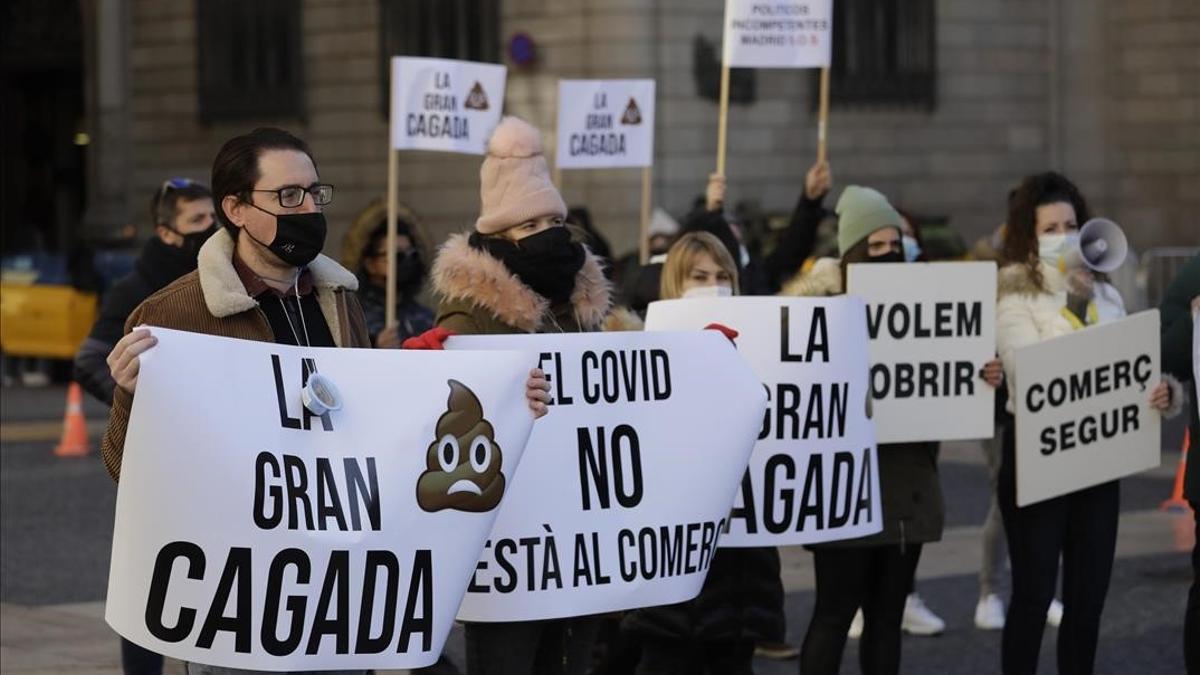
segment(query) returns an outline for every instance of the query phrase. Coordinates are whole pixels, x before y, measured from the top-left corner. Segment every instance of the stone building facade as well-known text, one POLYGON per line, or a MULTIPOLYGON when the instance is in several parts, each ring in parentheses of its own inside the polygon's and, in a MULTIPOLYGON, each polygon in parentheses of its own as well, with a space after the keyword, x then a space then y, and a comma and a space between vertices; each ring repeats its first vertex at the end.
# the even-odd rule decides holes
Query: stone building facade
MULTIPOLYGON (((829 125, 829 155, 838 187, 854 182, 876 187, 913 212, 944 217, 968 239, 985 234, 1002 220, 1007 192, 1023 174, 1056 167, 1078 180, 1098 211, 1125 225, 1135 247, 1200 243, 1200 4, 1192 0, 926 0, 932 93, 919 104, 872 99, 870 90, 848 103, 835 97, 829 125)), ((328 210, 332 227, 330 252, 359 209, 385 193, 387 126, 383 105, 381 3, 405 0, 286 0, 298 15, 301 109, 290 115, 204 120, 201 107, 197 1, 85 0, 93 42, 89 118, 93 126, 89 213, 93 227, 104 227, 121 217, 139 222, 144 202, 166 176, 186 175, 207 181, 212 158, 223 140, 260 124, 279 124, 306 138, 313 146, 323 179, 338 186, 335 202, 328 210)), ((653 202, 678 215, 685 212, 715 166, 717 104, 702 94, 704 45, 720 47, 723 4, 720 0, 441 0, 467 13, 490 7, 500 59, 510 65, 505 111, 527 117, 545 130, 553 129, 558 78, 653 77, 658 84, 653 202), (534 65, 515 66, 504 52, 511 35, 530 35, 538 49, 534 65)), ((729 120, 729 200, 753 200, 773 212, 791 209, 815 155, 816 133, 813 76, 802 70, 754 70, 752 101, 733 103, 729 120)), ((478 207, 478 157, 420 152, 402 154, 400 192, 437 238, 472 224, 478 207)), ((618 252, 635 248, 641 174, 632 170, 565 172, 564 193, 570 204, 586 204, 618 252)), ((902 24, 921 0, 833 0, 850 6, 893 8, 902 24)))

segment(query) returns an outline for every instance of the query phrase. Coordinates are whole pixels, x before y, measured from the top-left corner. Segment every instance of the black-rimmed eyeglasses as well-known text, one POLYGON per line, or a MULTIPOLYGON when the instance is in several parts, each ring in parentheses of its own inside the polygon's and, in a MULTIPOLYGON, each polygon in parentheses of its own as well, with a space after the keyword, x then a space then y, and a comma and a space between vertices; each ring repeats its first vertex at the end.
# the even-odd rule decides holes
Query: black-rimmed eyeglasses
POLYGON ((267 192, 276 194, 279 205, 285 208, 293 208, 298 207, 303 203, 305 194, 311 194, 316 205, 323 206, 332 203, 334 185, 318 183, 305 188, 298 186, 289 186, 274 190, 254 189, 250 192, 267 192))

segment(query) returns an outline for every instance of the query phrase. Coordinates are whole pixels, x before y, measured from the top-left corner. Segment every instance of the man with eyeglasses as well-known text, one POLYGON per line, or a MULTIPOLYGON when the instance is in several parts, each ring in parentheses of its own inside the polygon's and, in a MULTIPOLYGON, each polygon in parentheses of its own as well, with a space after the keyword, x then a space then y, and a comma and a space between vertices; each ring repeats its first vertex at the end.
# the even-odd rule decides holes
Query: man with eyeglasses
MULTIPOLYGON (((155 233, 142 248, 133 271, 117 281, 106 291, 98 317, 89 334, 80 347, 74 361, 74 379, 95 398, 111 406, 115 384, 106 359, 124 332, 125 322, 134 309, 151 295, 196 268, 198 252, 209 236, 216 231, 212 194, 206 186, 186 178, 171 178, 164 182, 154 194, 149 207, 155 233)), ((161 671, 161 659, 156 672, 161 671)))
MULTIPOLYGON (((112 478, 119 479, 127 424, 136 388, 140 355, 157 342, 146 329, 135 330, 136 326, 147 325, 235 338, 314 347, 371 347, 356 292, 356 276, 322 254, 327 229, 321 207, 332 202, 333 186, 321 183, 307 143, 281 129, 261 128, 226 142, 214 160, 212 182, 217 219, 222 227, 200 248, 197 269, 155 293, 135 309, 124 326, 126 332, 107 358, 116 386, 109 421, 101 446, 101 455, 112 478)), ((213 675, 241 672, 191 662, 187 667, 188 675, 213 675)))
POLYGON ((333 201, 333 186, 321 182, 307 143, 280 128, 261 128, 227 141, 214 159, 212 178, 216 217, 221 227, 200 249, 197 270, 177 280, 142 303, 125 323, 126 332, 107 358, 116 385, 108 428, 102 442, 102 456, 111 475, 118 479, 130 405, 136 389, 139 355, 157 343, 147 330, 134 330, 141 324, 235 338, 316 347, 371 347, 356 294, 356 277, 322 253, 327 227, 321 207, 333 201))
MULTIPOLYGON (((109 420, 101 445, 101 455, 111 476, 119 481, 126 433, 137 385, 140 355, 155 346, 156 340, 143 325, 280 344, 320 347, 371 348, 361 308, 356 296, 357 277, 321 253, 327 230, 321 207, 332 202, 333 187, 320 181, 312 154, 305 142, 281 129, 261 128, 226 142, 214 160, 211 184, 221 228, 201 248, 196 269, 145 300, 126 321, 126 335, 120 339, 107 360, 116 383, 109 420)), ((535 417, 546 415, 549 385, 544 375, 534 369, 523 393, 535 417)), ((231 675, 251 672, 188 662, 188 675, 231 675)), ((423 341, 425 349, 445 339, 446 333, 434 331, 423 341)))

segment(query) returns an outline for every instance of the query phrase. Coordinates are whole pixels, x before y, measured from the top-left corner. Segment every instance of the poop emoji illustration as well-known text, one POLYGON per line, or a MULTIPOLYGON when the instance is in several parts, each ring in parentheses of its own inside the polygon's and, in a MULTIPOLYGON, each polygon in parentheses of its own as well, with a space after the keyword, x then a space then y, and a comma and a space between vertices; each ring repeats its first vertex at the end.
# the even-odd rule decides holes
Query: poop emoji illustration
POLYGON ((483 111, 489 109, 489 102, 486 93, 479 82, 475 82, 464 102, 464 108, 483 111))
POLYGON ((505 478, 501 471, 502 451, 496 440, 493 427, 485 418, 480 401, 470 389, 452 378, 448 383, 450 390, 446 411, 438 418, 434 441, 428 448, 426 470, 418 478, 416 492, 418 505, 425 511, 433 512, 448 509, 470 512, 486 512, 498 506, 505 489, 505 478))
POLYGON ((635 100, 631 97, 621 119, 621 124, 626 125, 636 125, 641 124, 642 120, 641 112, 635 100))

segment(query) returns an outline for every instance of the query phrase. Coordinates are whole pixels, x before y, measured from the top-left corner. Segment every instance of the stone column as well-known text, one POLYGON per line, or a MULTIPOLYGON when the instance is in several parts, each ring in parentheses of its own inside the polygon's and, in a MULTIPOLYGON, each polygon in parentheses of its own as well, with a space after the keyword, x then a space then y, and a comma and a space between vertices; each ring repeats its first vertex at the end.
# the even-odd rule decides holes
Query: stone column
POLYGON ((132 220, 126 192, 126 182, 131 175, 130 136, 130 10, 128 0, 81 0, 81 12, 84 29, 85 70, 84 74, 86 129, 90 137, 87 160, 87 201, 80 233, 89 238, 111 237, 132 220))

